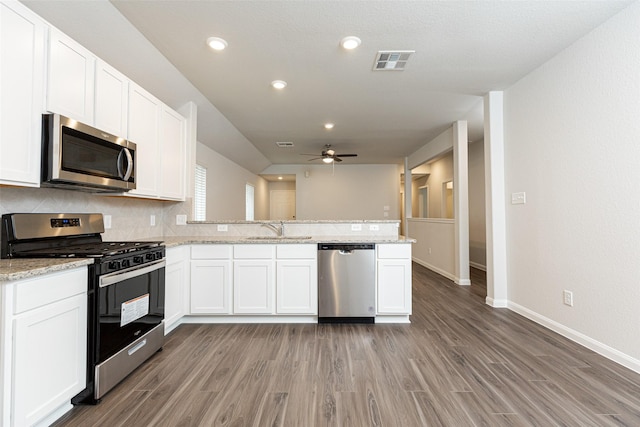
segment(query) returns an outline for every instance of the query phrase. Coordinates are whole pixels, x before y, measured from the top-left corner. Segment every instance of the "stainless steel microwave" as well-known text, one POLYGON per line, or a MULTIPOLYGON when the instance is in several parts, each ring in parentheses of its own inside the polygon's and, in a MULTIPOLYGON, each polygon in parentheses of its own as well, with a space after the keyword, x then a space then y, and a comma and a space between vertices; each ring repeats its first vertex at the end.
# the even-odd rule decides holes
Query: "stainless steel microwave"
POLYGON ((45 114, 43 117, 42 186, 84 190, 94 192, 122 192, 131 190, 136 188, 135 174, 136 170, 136 144, 119 137, 112 135, 58 114, 45 114))

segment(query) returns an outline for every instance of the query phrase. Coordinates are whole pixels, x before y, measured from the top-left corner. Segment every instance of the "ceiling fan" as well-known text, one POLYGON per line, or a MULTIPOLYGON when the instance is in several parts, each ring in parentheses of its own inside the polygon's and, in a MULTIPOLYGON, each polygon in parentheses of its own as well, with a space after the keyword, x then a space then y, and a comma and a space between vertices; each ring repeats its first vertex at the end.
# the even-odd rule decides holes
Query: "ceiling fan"
POLYGON ((313 156, 317 156, 308 160, 311 161, 321 159, 326 163, 340 162, 342 161, 341 157, 357 157, 357 154, 339 154, 333 149, 332 149, 330 144, 326 144, 320 155, 316 154, 300 154, 302 155, 313 156))

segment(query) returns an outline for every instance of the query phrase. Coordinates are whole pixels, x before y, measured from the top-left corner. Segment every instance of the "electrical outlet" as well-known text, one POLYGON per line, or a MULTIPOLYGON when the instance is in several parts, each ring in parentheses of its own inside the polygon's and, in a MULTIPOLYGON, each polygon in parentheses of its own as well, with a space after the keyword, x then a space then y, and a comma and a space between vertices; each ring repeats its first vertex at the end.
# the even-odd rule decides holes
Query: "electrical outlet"
POLYGON ((377 224, 370 224, 369 226, 369 230, 372 231, 379 231, 379 225, 377 224))
POLYGON ((564 304, 569 306, 573 306, 573 294, 571 291, 565 290, 563 292, 563 300, 564 304))
POLYGON ((104 228, 107 229, 111 229, 112 225, 112 219, 111 215, 105 215, 103 216, 104 228))
POLYGON ((526 202, 526 193, 524 192, 519 192, 515 193, 511 193, 511 204, 525 204, 526 202))
POLYGON ((226 224, 218 224, 217 227, 217 231, 222 232, 227 232, 228 230, 228 225, 226 224))
POLYGON ((187 217, 187 215, 182 214, 180 215, 176 215, 176 225, 186 225, 187 217))
POLYGON ((156 225, 156 216, 152 214, 151 216, 150 214, 150 226, 152 226, 152 227, 156 225))
POLYGON ((362 225, 360 224, 352 224, 351 227, 351 231, 361 231, 362 229, 362 225))

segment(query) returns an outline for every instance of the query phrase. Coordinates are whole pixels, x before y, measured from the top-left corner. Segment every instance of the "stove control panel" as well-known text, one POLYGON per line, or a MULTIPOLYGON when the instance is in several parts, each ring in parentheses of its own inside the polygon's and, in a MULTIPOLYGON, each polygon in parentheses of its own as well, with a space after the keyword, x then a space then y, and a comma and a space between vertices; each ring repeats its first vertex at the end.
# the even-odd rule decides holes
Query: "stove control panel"
POLYGON ((144 265, 165 258, 165 246, 157 246, 157 247, 146 249, 142 249, 138 251, 109 256, 104 258, 99 258, 95 266, 99 275, 110 273, 130 268, 144 265))

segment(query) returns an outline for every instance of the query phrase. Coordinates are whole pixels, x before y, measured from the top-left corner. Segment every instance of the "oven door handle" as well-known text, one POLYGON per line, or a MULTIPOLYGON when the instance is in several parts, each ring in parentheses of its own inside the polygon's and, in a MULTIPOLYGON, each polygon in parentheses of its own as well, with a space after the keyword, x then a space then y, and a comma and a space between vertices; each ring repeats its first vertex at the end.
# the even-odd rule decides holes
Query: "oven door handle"
POLYGON ((165 267, 166 262, 164 259, 139 267, 135 267, 125 270, 112 273, 104 276, 100 276, 99 283, 99 287, 105 287, 132 278, 144 275, 161 268, 165 267))

